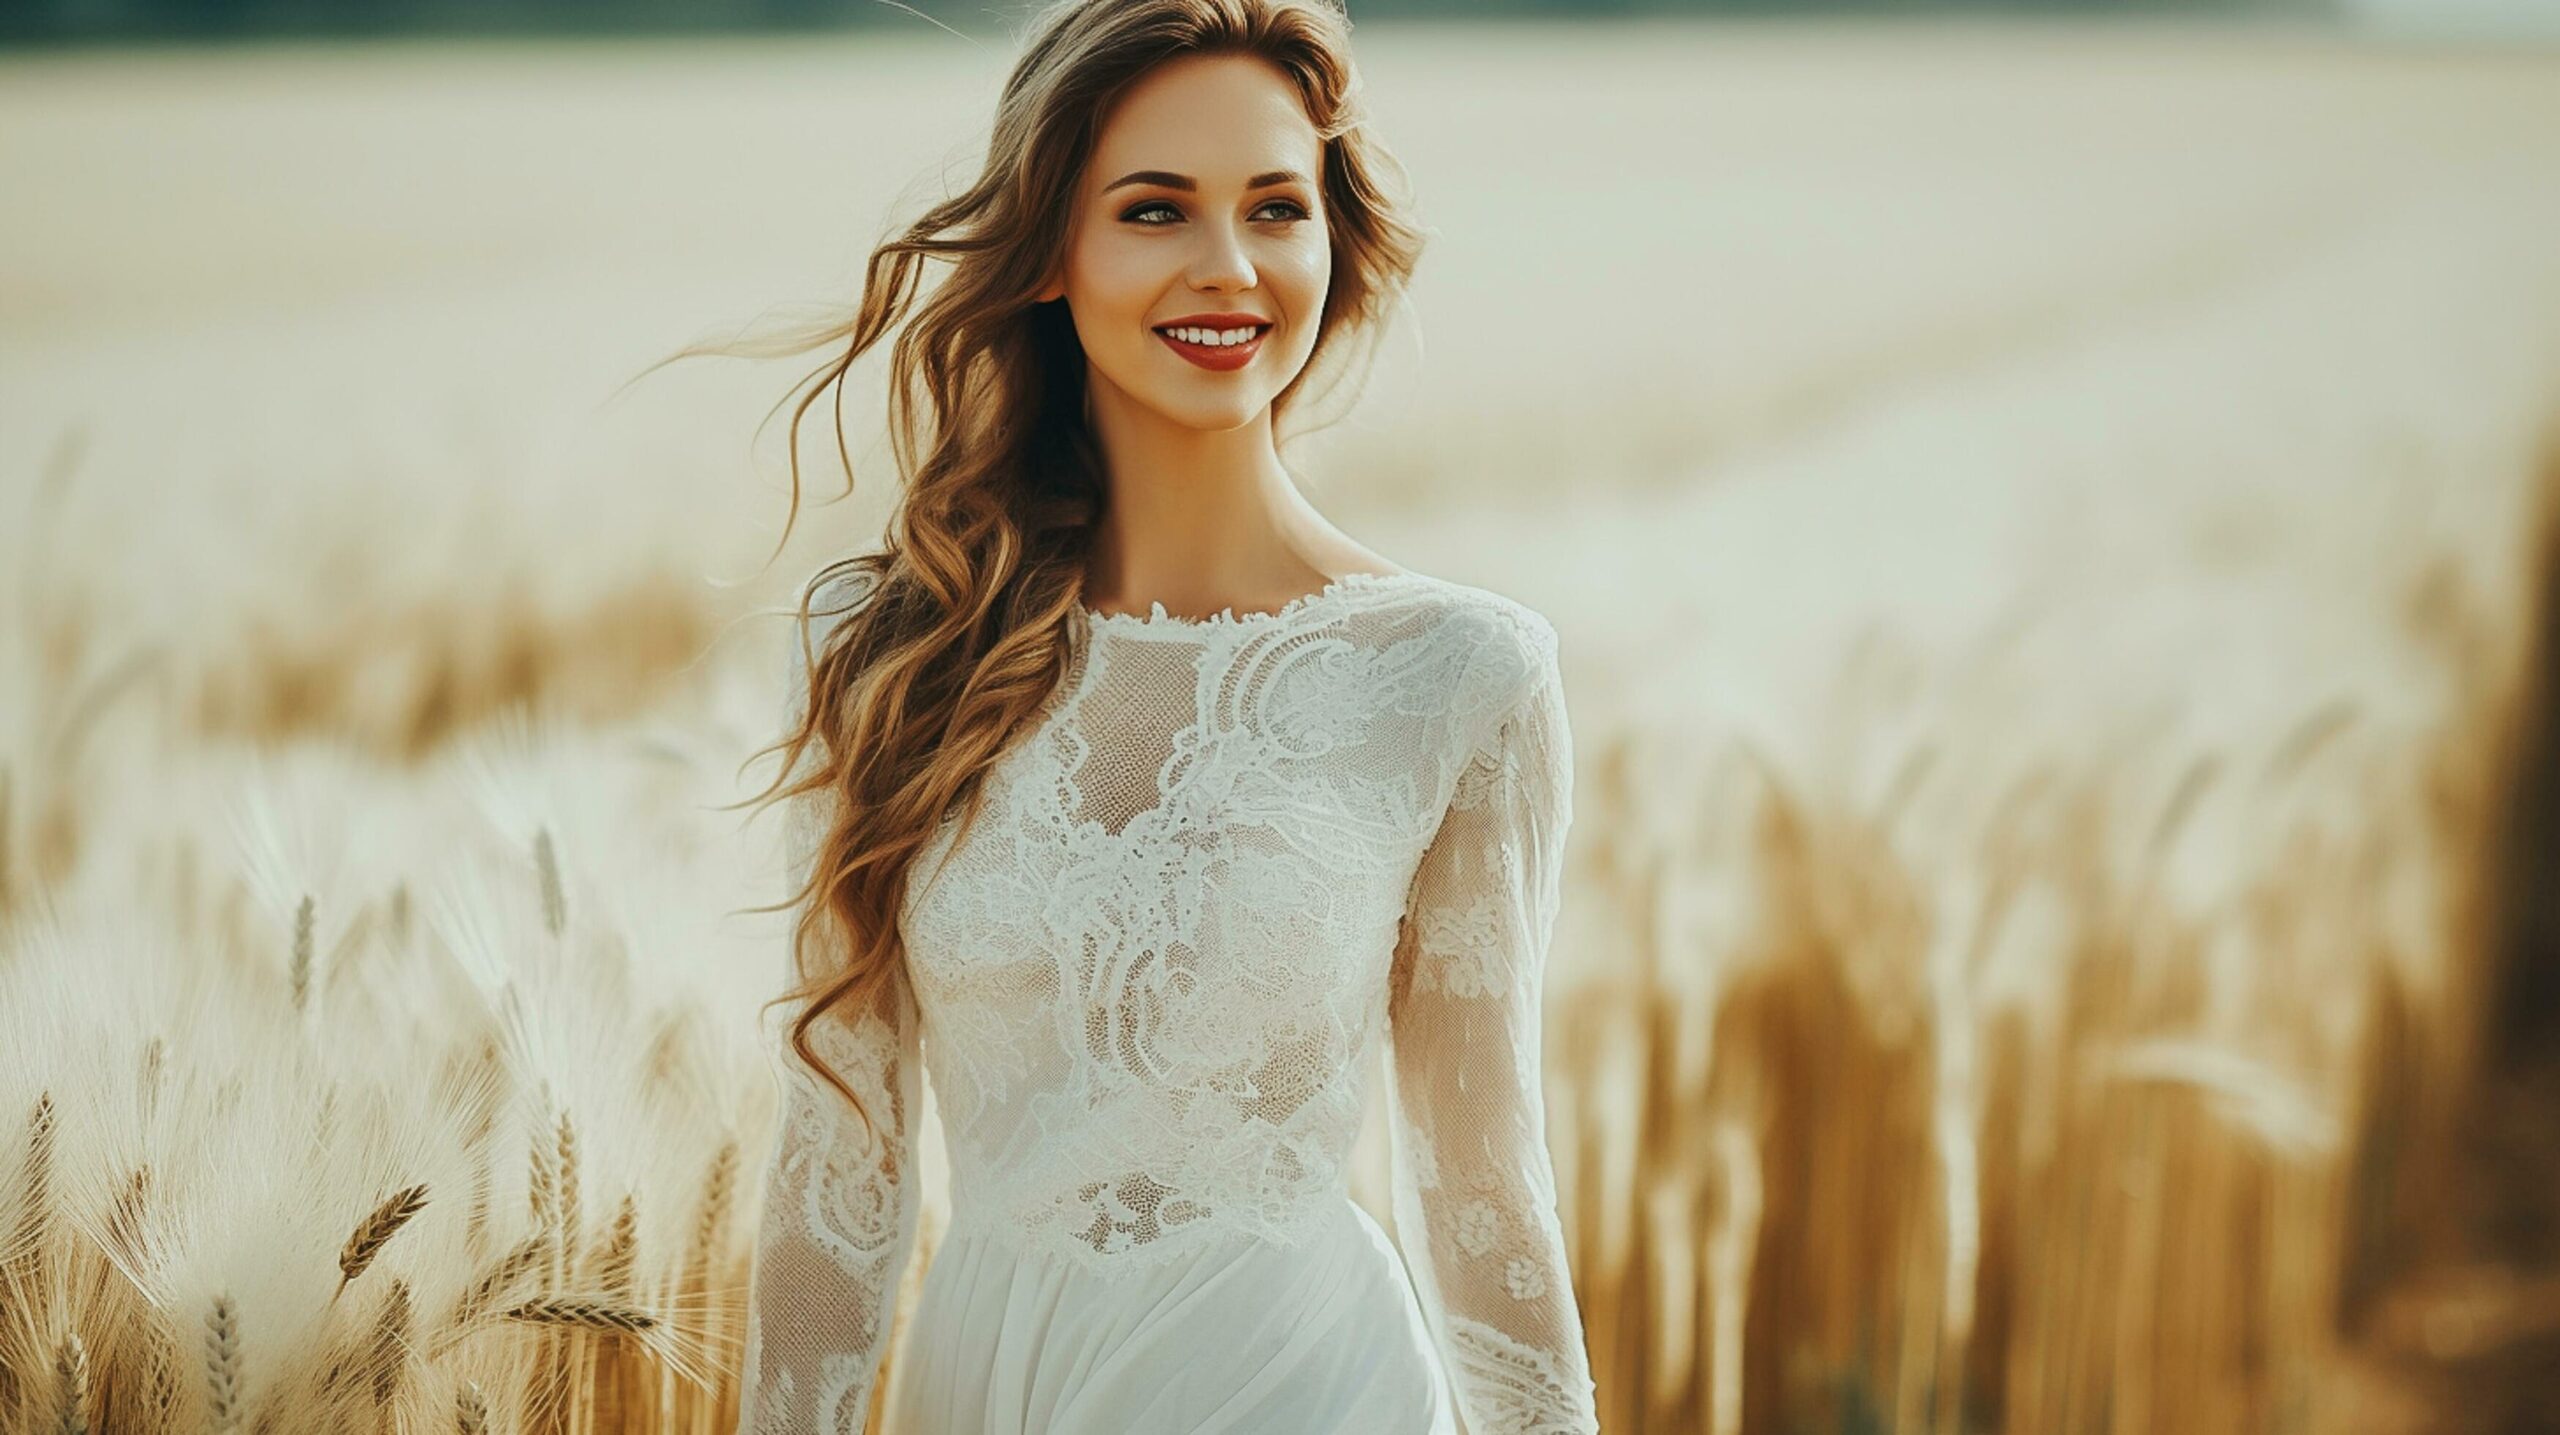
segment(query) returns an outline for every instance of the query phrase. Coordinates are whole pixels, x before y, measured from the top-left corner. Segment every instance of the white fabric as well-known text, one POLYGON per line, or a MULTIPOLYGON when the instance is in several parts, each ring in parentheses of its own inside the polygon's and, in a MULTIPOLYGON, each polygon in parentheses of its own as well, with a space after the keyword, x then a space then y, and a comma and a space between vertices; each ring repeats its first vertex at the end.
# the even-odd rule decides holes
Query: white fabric
MULTIPOLYGON (((1124 1435, 1384 1431, 1520 1435, 1597 1431, 1594 1395, 1557 1215, 1540 1088, 1540 992, 1572 803, 1571 751, 1553 627, 1531 608, 1489 591, 1406 571, 1348 575, 1273 612, 1191 618, 1090 613, 1069 676, 988 774, 985 810, 962 843, 953 813, 920 856, 901 913, 912 985, 900 984, 896 1021, 825 1022, 822 1052, 882 1122, 882 1138, 777 1041, 785 1110, 767 1168, 748 1326, 743 1431, 858 1435, 917 1222, 913 1125, 920 1071, 930 1071, 951 1161, 951 1226, 928 1267, 889 1394, 890 1435, 1124 1435), (1384 1042, 1400 1250, 1350 1198, 1346 1177, 1375 1043, 1384 1042)), ((819 816, 800 803, 792 818, 794 878, 806 876, 819 816)), ((792 634, 788 715, 797 721, 807 678, 792 634)))

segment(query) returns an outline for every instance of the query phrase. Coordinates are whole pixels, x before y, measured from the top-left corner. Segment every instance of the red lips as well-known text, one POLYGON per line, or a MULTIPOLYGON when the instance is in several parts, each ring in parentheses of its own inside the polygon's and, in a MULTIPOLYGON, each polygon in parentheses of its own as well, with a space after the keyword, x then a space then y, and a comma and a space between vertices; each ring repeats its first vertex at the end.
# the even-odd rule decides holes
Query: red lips
POLYGON ((1186 360, 1203 369, 1224 372, 1241 369, 1251 362, 1269 331, 1269 323, 1246 313, 1225 316, 1193 315, 1156 328, 1160 340, 1186 360), (1252 337, 1232 345, 1204 345, 1176 338, 1164 330, 1168 328, 1202 328, 1217 332, 1248 326, 1258 329, 1252 337))

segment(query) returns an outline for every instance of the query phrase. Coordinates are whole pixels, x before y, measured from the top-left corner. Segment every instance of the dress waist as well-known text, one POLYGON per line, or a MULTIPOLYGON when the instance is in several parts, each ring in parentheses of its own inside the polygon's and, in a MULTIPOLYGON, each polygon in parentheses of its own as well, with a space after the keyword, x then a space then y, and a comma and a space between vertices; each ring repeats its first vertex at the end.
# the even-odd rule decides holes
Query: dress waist
POLYGON ((1345 1189, 1319 1193, 1278 1211, 1257 1213, 1249 1220, 1214 1212, 1172 1224, 1144 1222, 1122 1223, 1100 1217, 1074 1225, 1053 1209, 1030 1215, 1004 1209, 1000 1203, 955 1198, 943 1241, 967 1240, 999 1247, 1014 1255, 1062 1261, 1102 1275, 1151 1269, 1175 1260, 1255 1246, 1298 1251, 1328 1240, 1365 1239, 1361 1223, 1366 1215, 1345 1189))

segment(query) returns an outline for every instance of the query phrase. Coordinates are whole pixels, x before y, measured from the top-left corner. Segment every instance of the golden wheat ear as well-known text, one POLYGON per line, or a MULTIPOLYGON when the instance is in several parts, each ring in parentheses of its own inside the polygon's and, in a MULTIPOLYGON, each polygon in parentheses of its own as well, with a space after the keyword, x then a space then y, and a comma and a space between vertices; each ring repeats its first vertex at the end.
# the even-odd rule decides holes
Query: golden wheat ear
POLYGON ((90 1374, 86 1347, 76 1332, 66 1332, 57 1350, 55 1361, 56 1392, 54 1406, 54 1429, 61 1435, 88 1435, 90 1428, 87 1418, 90 1387, 90 1374))
POLYGON ((206 1319, 206 1357, 208 1409, 208 1430, 214 1435, 227 1435, 239 1427, 242 1415, 242 1358, 237 1311, 227 1293, 216 1293, 206 1319))
POLYGON ((427 1185, 417 1184, 396 1191, 357 1224, 341 1251, 339 1261, 342 1278, 332 1299, 366 1271, 387 1244, 427 1203, 427 1185))

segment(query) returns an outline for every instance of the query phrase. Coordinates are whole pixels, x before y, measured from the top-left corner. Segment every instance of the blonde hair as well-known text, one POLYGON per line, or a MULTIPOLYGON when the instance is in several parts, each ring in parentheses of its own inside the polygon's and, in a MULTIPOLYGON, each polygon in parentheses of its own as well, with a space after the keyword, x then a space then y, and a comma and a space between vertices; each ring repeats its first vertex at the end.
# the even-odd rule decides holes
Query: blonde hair
MULTIPOLYGON (((798 429, 808 410, 860 357, 913 310, 890 350, 890 441, 905 482, 878 551, 831 562, 809 581, 797 606, 808 695, 793 732, 754 755, 785 749, 781 778, 756 799, 759 805, 829 788, 838 794, 806 882, 787 902, 803 907, 792 936, 797 985, 768 1004, 808 1002, 791 1027, 792 1048, 860 1110, 863 1103, 817 1056, 807 1033, 831 1009, 888 1011, 906 968, 898 918, 911 864, 957 802, 974 823, 983 773, 1067 674, 1082 638, 1082 582, 1107 494, 1102 458, 1085 418, 1086 360, 1063 302, 1034 300, 1063 264, 1072 205, 1110 106, 1135 80, 1181 56, 1240 54, 1265 60, 1294 81, 1322 141, 1321 192, 1331 251, 1329 290, 1309 363, 1274 400, 1275 420, 1344 337, 1368 335, 1367 358, 1421 257, 1423 232, 1379 181, 1396 163, 1364 130, 1346 14, 1320 0, 1062 0, 1036 12, 996 109, 986 161, 976 181, 873 251, 856 314, 760 352, 839 351, 793 388, 790 526, 799 509, 798 429), (854 597, 815 654, 805 641, 814 598, 839 578, 854 597), (811 963, 813 926, 831 920, 842 930, 841 964, 811 963), (924 260, 951 266, 929 297, 916 297, 924 260), (791 782, 813 742, 825 755, 791 782)), ((839 411, 836 446, 852 481, 839 411)), ((735 345, 692 348, 678 354, 739 352, 735 345)))

